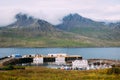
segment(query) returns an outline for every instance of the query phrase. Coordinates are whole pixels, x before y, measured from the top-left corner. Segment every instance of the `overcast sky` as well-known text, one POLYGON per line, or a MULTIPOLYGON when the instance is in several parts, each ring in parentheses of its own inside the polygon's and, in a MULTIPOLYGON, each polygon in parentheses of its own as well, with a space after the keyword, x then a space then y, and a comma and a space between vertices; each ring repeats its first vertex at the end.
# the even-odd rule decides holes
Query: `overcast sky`
POLYGON ((0 25, 7 25, 11 23, 16 20, 15 19, 14 17, 18 12, 26 13, 35 17, 38 18, 46 20, 51 23, 53 24, 57 24, 60 23, 60 22, 63 17, 64 16, 70 13, 77 13, 84 17, 90 18, 94 20, 106 20, 113 21, 120 20, 120 0, 0 0, 0 25))

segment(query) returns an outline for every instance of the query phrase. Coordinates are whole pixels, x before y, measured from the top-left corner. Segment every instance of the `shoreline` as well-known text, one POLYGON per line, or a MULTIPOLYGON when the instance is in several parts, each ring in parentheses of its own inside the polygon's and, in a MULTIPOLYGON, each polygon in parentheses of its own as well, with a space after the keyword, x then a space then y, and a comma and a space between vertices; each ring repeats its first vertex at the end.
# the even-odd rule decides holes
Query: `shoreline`
MULTIPOLYGON (((117 67, 115 66, 120 67, 120 59, 118 60, 113 59, 109 59, 95 58, 92 58, 88 59, 84 59, 88 61, 88 63, 96 64, 101 63, 103 64, 107 64, 117 67)), ((19 58, 18 59, 16 58, 12 58, 8 56, 3 56, 5 57, 1 57, 0 60, 0 65, 2 62, 2 60, 9 58, 18 60, 19 58)), ((21 60, 22 58, 23 57, 20 58, 21 60)), ((82 60, 84 60, 83 58, 82 60)), ((73 61, 74 61, 74 60, 73 59, 73 61)), ((9 62, 9 61, 8 60, 8 62, 9 62)))
POLYGON ((107 59, 86 59, 90 62, 97 62, 95 63, 100 62, 102 63, 113 64, 111 65, 116 66, 120 67, 120 60, 107 59))
POLYGON ((108 47, 102 46, 104 47, 94 47, 90 46, 92 47, 0 47, 1 48, 120 48, 120 46, 118 47, 114 46, 108 47))

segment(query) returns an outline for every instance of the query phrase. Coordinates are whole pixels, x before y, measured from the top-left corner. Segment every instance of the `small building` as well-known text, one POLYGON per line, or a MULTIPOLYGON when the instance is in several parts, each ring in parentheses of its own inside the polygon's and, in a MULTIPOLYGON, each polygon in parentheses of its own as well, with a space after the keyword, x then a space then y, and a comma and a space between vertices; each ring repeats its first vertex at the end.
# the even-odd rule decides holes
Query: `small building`
POLYGON ((38 54, 36 54, 35 56, 34 54, 33 63, 38 64, 43 64, 44 60, 42 55, 38 54))
POLYGON ((29 56, 29 58, 33 56, 30 55, 23 55, 22 58, 28 58, 29 56))
POLYGON ((68 55, 64 53, 59 53, 57 54, 48 54, 49 57, 66 57, 68 55))
POLYGON ((88 61, 86 60, 76 60, 72 62, 72 68, 74 69, 78 68, 76 69, 87 69, 89 65, 88 66, 88 61))
POLYGON ((14 54, 13 53, 12 58, 22 58, 22 55, 18 54, 14 54))
POLYGON ((33 63, 38 64, 43 64, 43 57, 37 57, 33 58, 33 63))
POLYGON ((65 57, 56 57, 55 59, 55 63, 59 65, 64 64, 66 64, 65 57))

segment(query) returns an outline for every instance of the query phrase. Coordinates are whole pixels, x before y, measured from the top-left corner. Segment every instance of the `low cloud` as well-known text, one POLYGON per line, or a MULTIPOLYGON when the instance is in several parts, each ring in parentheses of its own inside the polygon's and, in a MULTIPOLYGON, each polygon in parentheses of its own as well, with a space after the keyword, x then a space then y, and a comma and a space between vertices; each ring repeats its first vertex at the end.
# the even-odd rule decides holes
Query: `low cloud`
POLYGON ((33 16, 40 19, 43 19, 53 24, 59 24, 64 16, 70 13, 77 13, 85 17, 87 17, 96 20, 120 20, 120 0, 1 0, 0 3, 0 26, 8 25, 9 24, 15 21, 14 15, 15 16, 18 12, 27 13, 29 15, 33 16))

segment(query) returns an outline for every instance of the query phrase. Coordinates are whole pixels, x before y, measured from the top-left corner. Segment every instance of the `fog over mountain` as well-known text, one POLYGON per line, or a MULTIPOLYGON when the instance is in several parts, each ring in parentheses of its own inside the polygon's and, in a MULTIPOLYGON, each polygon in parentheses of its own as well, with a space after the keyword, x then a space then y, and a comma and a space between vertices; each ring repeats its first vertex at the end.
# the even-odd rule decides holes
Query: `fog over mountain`
POLYGON ((65 16, 62 18, 62 22, 56 25, 52 24, 47 21, 43 19, 36 18, 23 13, 19 13, 14 16, 16 20, 8 25, 3 27, 0 27, 0 47, 101 47, 120 46, 120 26, 120 22, 114 23, 106 24, 103 22, 95 21, 91 19, 84 17, 76 13, 74 14, 69 14, 65 16))
POLYGON ((43 19, 53 24, 57 24, 61 23, 61 19, 65 16, 71 13, 77 13, 82 16, 95 20, 100 21, 104 20, 113 21, 120 20, 120 0, 1 0, 0 3, 0 25, 2 26, 7 25, 15 21, 16 19, 14 17, 17 13, 21 12, 30 15, 34 16, 36 18, 43 19))
MULTIPOLYGON (((15 31, 15 32, 14 34, 16 34, 16 33, 17 32, 21 32, 17 34, 22 35, 21 34, 25 35, 29 35, 30 33, 30 36, 39 36, 37 35, 47 36, 48 34, 51 35, 51 36, 60 32, 62 33, 67 32, 69 32, 84 36, 88 37, 93 38, 104 40, 112 40, 116 41, 120 40, 120 35, 119 37, 120 33, 119 31, 120 29, 120 22, 112 23, 110 23, 106 24, 105 22, 95 21, 91 19, 84 17, 76 13, 74 14, 68 14, 68 15, 63 17, 62 20, 62 22, 56 25, 50 23, 45 20, 36 18, 33 17, 23 13, 18 13, 17 15, 16 13, 15 19, 16 17, 16 21, 6 26, 3 27, 8 28, 8 33, 10 28, 11 29, 16 29, 12 30, 13 32, 15 31), (14 30, 16 30, 17 29, 19 31, 17 31, 14 30)), ((4 34, 4 31, 2 31, 2 34, 4 34)))

